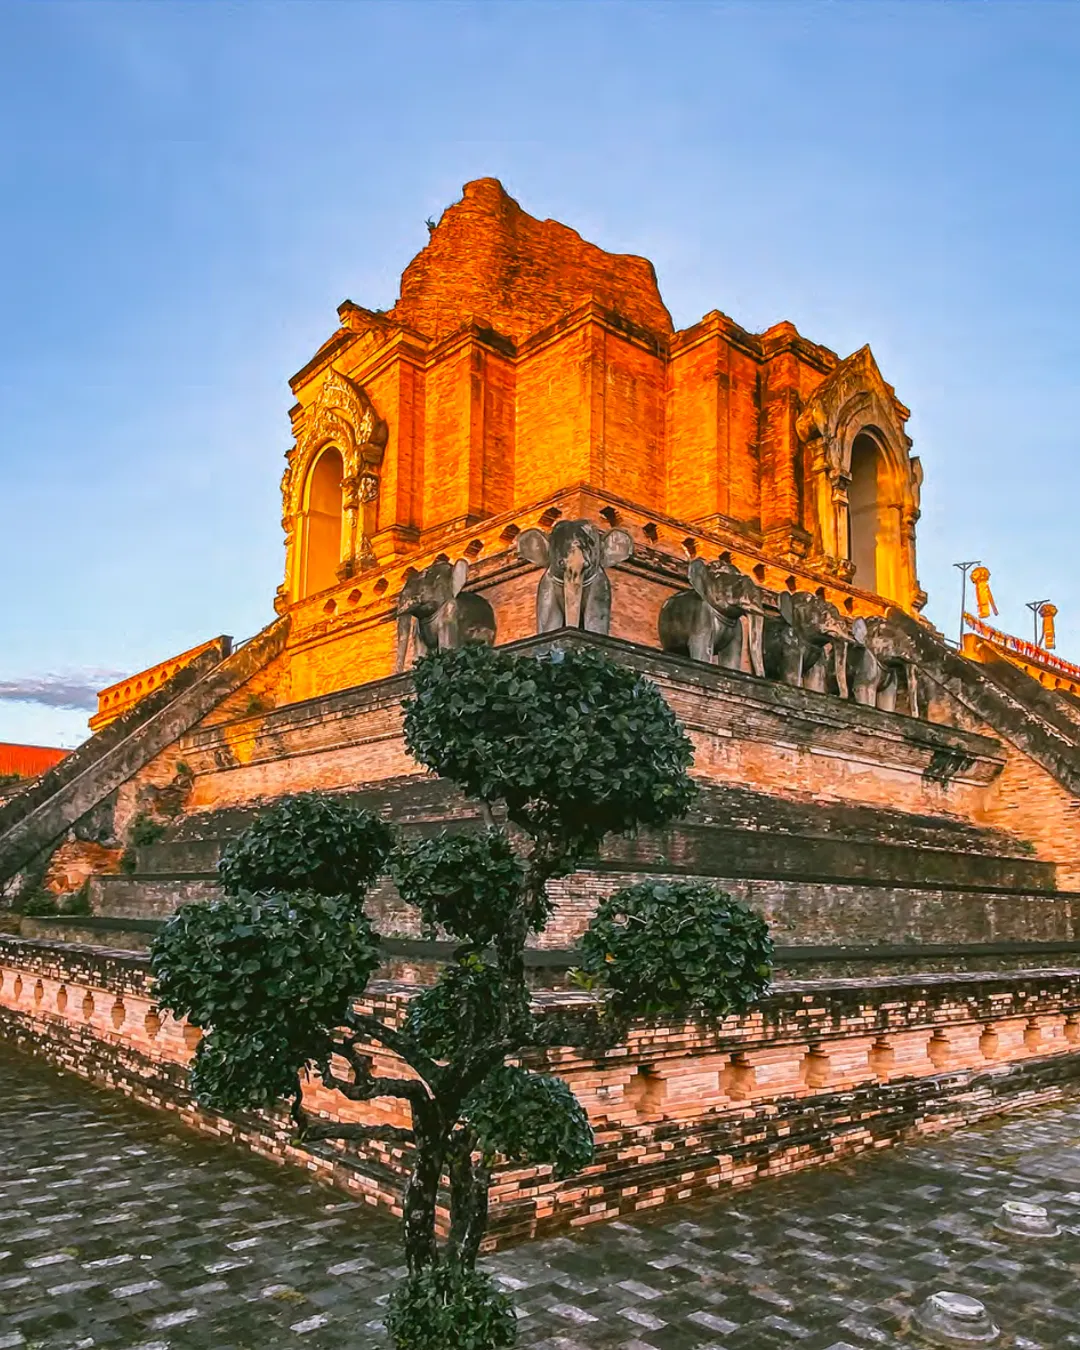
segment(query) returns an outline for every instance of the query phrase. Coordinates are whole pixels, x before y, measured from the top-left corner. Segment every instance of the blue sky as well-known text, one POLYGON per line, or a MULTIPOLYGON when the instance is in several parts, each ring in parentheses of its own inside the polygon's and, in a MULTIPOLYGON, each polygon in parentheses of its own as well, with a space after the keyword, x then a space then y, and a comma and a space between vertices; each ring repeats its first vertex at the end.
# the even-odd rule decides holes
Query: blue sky
POLYGON ((85 733, 85 712, 51 705, 224 631, 243 638, 267 622, 283 563, 278 494, 291 400, 286 381, 336 325, 335 307, 345 296, 372 307, 392 304, 401 270, 426 239, 425 225, 475 176, 497 175, 532 214, 562 219, 605 248, 649 256, 677 325, 718 307, 755 330, 784 318, 844 355, 869 341, 887 378, 914 412, 909 427, 926 469, 919 565, 934 621, 953 632, 959 593, 952 561, 979 557, 991 567, 1003 624, 1028 634, 1027 599, 1056 600, 1061 654, 1080 661, 1080 588, 1073 556, 1079 485, 1077 413, 1080 204, 1080 6, 1065 0, 833 3, 534 0, 138 3, 9 1, 0 5, 0 558, 6 583, 0 615, 0 738, 73 744, 85 733))

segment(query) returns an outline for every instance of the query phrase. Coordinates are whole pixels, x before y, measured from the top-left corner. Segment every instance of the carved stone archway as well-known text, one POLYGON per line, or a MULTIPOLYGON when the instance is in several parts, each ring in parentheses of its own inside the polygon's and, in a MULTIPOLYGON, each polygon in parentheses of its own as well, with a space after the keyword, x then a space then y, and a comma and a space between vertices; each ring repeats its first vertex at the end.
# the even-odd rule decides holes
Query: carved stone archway
POLYGON ((880 522, 872 590, 908 610, 918 610, 925 601, 916 577, 915 528, 918 519, 922 473, 920 461, 910 454, 911 442, 903 428, 909 414, 881 375, 869 347, 864 347, 840 364, 809 399, 797 422, 797 432, 806 449, 813 503, 815 549, 820 566, 845 580, 860 584, 851 555, 850 495, 853 451, 859 438, 872 442, 878 453, 876 511, 880 522))
POLYGON ((306 489, 317 458, 330 446, 340 454, 343 467, 341 557, 337 575, 342 579, 376 563, 370 541, 376 531, 381 467, 387 438, 387 424, 379 417, 365 391, 342 373, 332 370, 326 375, 317 397, 302 416, 295 444, 287 455, 287 465, 282 481, 282 524, 286 537, 286 575, 276 603, 279 612, 304 596, 303 567, 306 489))

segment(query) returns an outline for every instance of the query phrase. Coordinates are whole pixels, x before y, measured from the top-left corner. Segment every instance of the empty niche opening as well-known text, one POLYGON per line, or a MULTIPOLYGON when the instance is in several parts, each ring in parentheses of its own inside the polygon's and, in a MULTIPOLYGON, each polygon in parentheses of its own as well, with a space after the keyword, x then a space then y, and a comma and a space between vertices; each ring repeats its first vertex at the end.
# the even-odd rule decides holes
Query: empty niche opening
POLYGON ((760 583, 764 583, 767 575, 765 564, 758 563, 753 569, 753 574, 756 580, 760 583))
POLYGON ((550 528, 562 515, 562 510, 553 506, 543 512, 539 519, 539 524, 544 528, 550 528))
POLYGON ((649 1117, 662 1114, 667 1092, 667 1081, 658 1074, 652 1066, 642 1065, 636 1070, 626 1087, 624 1095, 627 1102, 639 1116, 649 1117))
POLYGON ((484 541, 478 538, 473 538, 466 547, 464 551, 466 556, 470 559, 475 559, 483 552, 484 546, 484 541))
POLYGON ((335 584, 342 554, 344 465, 340 451, 328 446, 318 457, 310 470, 306 486, 302 525, 301 598, 325 589, 335 584))
POLYGON ((851 474, 849 492, 849 559, 854 565, 854 582, 863 590, 874 591, 878 590, 878 572, 877 559, 879 547, 884 541, 882 494, 884 466, 881 450, 873 436, 864 432, 855 437, 851 455, 851 474))
POLYGON ((653 522, 648 522, 643 528, 643 534, 649 541, 654 543, 657 541, 659 532, 657 525, 653 522))
POLYGON ((620 514, 614 507, 609 505, 601 509, 600 515, 609 525, 613 527, 619 524, 620 518, 620 514))
POLYGON ((503 530, 500 535, 500 540, 505 543, 512 543, 520 532, 519 527, 514 524, 509 524, 503 530))

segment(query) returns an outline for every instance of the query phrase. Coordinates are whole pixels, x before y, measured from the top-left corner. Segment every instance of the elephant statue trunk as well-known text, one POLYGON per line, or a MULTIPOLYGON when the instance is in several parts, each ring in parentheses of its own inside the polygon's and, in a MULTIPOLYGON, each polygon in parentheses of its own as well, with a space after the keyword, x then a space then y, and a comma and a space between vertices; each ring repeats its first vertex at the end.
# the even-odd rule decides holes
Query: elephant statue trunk
POLYGON ((563 598, 565 626, 576 628, 581 626, 582 604, 585 589, 587 560, 579 540, 574 538, 567 553, 563 574, 563 598))

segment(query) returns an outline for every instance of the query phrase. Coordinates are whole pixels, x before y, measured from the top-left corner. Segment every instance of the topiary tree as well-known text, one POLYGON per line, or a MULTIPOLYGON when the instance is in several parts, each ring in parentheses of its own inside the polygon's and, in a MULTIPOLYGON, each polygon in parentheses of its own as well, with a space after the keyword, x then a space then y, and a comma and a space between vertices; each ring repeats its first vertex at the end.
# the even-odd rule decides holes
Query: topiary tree
POLYGON ((483 829, 422 840, 396 837, 386 824, 342 798, 312 794, 284 800, 266 811, 224 855, 219 868, 225 899, 181 909, 156 940, 151 959, 159 1004, 205 1029, 193 1064, 192 1088, 203 1104, 226 1111, 269 1106, 287 1097, 299 1140, 381 1141, 407 1146, 412 1168, 404 1198, 404 1243, 409 1275, 391 1299, 387 1327, 398 1350, 497 1349, 515 1341, 513 1306, 475 1266, 486 1224, 490 1169, 495 1159, 549 1167, 558 1179, 587 1167, 595 1149, 587 1115, 563 1081, 526 1068, 521 1061, 545 1046, 618 1040, 630 1018, 716 1018, 746 1009, 767 987, 772 949, 764 921, 720 891, 701 885, 645 882, 620 891, 601 904, 582 944, 580 981, 594 993, 587 1009, 573 1016, 539 1016, 531 1007, 524 966, 526 944, 550 919, 549 881, 572 873, 609 835, 662 825, 684 814, 693 798, 690 743, 654 684, 587 649, 556 650, 538 660, 478 646, 429 654, 414 669, 414 695, 405 702, 405 741, 418 762, 454 783, 478 805, 483 829), (401 1023, 393 1026, 355 1007, 379 961, 378 940, 363 910, 365 892, 387 870, 428 928, 447 933, 458 945, 434 984, 415 994, 401 1023), (408 1126, 315 1119, 302 1104, 302 1074, 311 1068, 352 1102, 400 1099, 408 1126), (373 1074, 372 1045, 394 1054, 404 1065, 400 1078, 373 1074), (440 1248, 435 1209, 443 1185, 448 1196, 449 1230, 440 1248))

